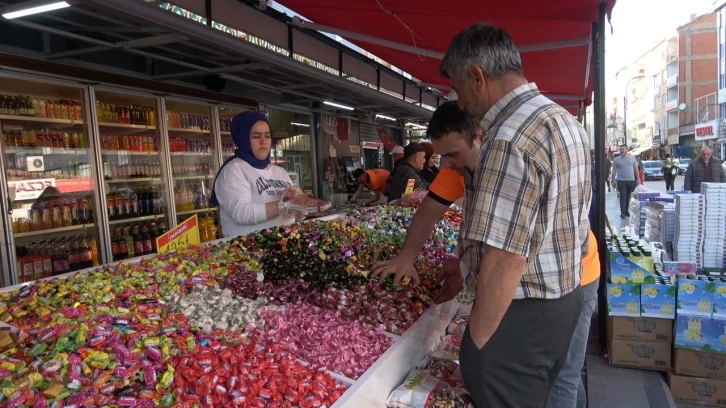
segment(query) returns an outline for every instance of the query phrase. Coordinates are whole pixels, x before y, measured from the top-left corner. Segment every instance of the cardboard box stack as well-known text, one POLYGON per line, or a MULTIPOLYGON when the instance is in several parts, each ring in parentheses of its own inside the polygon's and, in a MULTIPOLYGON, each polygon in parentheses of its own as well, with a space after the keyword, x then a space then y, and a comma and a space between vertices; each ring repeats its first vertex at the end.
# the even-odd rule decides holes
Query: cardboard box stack
POLYGON ((678 280, 677 302, 678 302, 674 333, 674 371, 669 376, 669 381, 674 398, 678 402, 694 404, 726 406, 726 283, 719 278, 710 278, 704 275, 699 276, 689 275, 685 277, 679 275, 678 280))
POLYGON ((703 266, 704 221, 705 205, 705 197, 701 194, 680 194, 675 197, 677 215, 676 220, 676 229, 674 237, 673 252, 673 256, 675 260, 685 262, 694 262, 700 270, 703 266))
POLYGON ((641 192, 637 193, 633 193, 631 199, 629 207, 630 217, 630 225, 634 234, 641 238, 645 236, 646 217, 647 213, 646 208, 649 200, 656 198, 661 194, 657 192, 641 192))
POLYGON ((671 370, 671 354, 673 339, 673 319, 675 315, 676 288, 671 283, 673 278, 655 270, 652 259, 632 255, 645 248, 644 243, 634 241, 631 237, 615 236, 610 259, 610 275, 606 290, 607 295, 609 318, 608 343, 610 364, 615 366, 666 371, 671 370))
POLYGON ((675 203, 659 201, 649 201, 647 205, 647 211, 645 233, 645 239, 649 242, 661 242, 665 248, 671 247, 674 239, 676 224, 676 214, 675 203))
POLYGON ((726 268, 726 183, 702 183, 702 192, 705 199, 704 235, 703 254, 703 267, 708 268, 726 268))

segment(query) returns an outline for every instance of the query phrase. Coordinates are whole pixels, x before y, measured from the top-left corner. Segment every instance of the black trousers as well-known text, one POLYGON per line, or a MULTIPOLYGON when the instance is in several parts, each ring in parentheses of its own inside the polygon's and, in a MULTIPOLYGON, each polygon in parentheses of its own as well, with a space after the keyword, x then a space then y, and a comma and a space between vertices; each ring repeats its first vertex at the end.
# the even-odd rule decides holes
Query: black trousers
POLYGON ((664 180, 665 180, 666 188, 667 191, 673 191, 674 189, 674 187, 675 177, 665 177, 664 180))
POLYGON ((628 208, 631 195, 634 190, 636 185, 636 181, 625 181, 617 180, 617 187, 619 195, 620 205, 620 209, 621 215, 629 216, 629 208, 628 208))
POLYGON ((555 381, 567 355, 571 339, 583 307, 583 296, 582 289, 579 285, 574 291, 558 299, 551 300, 533 299, 514 300, 504 316, 498 328, 487 344, 481 349, 476 349, 467 327, 460 352, 460 367, 467 387, 477 408, 542 408, 546 406, 550 388, 555 381))

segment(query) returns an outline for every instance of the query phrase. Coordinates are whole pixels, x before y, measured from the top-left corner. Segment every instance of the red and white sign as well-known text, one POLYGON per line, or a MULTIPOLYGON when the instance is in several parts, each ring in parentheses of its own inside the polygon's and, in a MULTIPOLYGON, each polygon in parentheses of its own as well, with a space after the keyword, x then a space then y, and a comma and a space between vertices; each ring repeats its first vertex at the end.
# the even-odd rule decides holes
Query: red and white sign
POLYGON ((695 140, 700 141, 709 140, 718 138, 719 132, 720 121, 718 120, 708 122, 695 125, 695 140))
POLYGON ((28 200, 37 199, 47 187, 56 187, 56 179, 36 179, 33 180, 8 181, 8 188, 15 191, 15 200, 28 200))
POLYGON ((389 151, 392 151, 397 145, 396 143, 386 128, 380 127, 376 129, 379 136, 379 137, 383 143, 384 147, 389 151))
POLYGON ((333 116, 325 115, 321 115, 322 128, 324 132, 329 134, 333 136, 336 140, 340 141, 344 141, 349 139, 350 127, 351 127, 350 120, 345 118, 340 118, 333 116))

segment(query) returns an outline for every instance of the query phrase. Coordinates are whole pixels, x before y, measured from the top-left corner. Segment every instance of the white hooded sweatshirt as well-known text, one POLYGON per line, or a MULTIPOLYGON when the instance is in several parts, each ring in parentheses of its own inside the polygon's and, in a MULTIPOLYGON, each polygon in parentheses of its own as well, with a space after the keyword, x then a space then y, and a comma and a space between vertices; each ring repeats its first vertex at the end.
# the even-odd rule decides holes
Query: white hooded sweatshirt
POLYGON ((256 169, 241 159, 234 159, 223 168, 218 176, 214 188, 219 205, 221 229, 224 237, 236 237, 243 234, 294 223, 296 218, 285 218, 279 215, 272 219, 266 220, 265 203, 279 201, 286 188, 293 184, 285 169, 276 165, 270 164, 265 169, 256 169))

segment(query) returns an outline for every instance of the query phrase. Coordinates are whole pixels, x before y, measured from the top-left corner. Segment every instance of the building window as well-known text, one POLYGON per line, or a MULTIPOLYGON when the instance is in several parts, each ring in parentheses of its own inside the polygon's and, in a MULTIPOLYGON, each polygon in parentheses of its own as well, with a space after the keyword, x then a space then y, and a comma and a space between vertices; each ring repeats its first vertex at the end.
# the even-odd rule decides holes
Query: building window
POLYGON ((667 73, 667 69, 663 71, 661 75, 662 79, 662 83, 665 84, 667 83, 668 76, 667 73))
POLYGON ((655 104, 654 109, 657 110, 661 109, 661 100, 662 100, 660 96, 657 96, 655 97, 654 106, 655 104))

